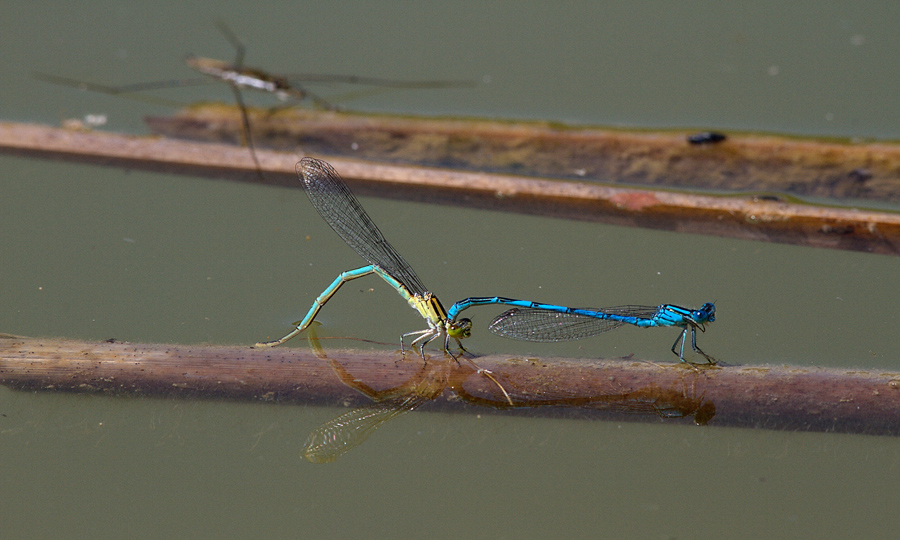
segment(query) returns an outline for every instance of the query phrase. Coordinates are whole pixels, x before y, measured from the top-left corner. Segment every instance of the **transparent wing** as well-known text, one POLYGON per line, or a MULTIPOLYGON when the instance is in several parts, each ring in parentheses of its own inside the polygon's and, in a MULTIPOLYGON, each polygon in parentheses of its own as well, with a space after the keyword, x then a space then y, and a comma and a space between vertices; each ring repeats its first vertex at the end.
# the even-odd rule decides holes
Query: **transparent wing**
POLYGON ((503 337, 527 341, 552 342, 575 340, 593 336, 623 326, 624 322, 606 319, 599 319, 587 316, 570 313, 562 313, 544 310, 527 308, 514 308, 503 313, 493 320, 489 327, 490 331, 503 337))
POLYGON ((586 338, 615 329, 630 322, 612 319, 605 316, 632 317, 636 319, 650 319, 657 313, 657 307, 632 305, 634 306, 619 306, 597 310, 586 308, 579 308, 581 312, 597 314, 570 313, 530 308, 514 308, 501 314, 493 320, 489 327, 492 332, 503 337, 527 341, 546 342, 568 341, 586 338))
POLYGON ((379 267, 396 279, 414 295, 424 295, 428 291, 410 266, 385 238, 339 175, 328 163, 311 158, 304 158, 297 164, 297 171, 309 197, 313 205, 335 232, 362 257, 371 264, 379 267))

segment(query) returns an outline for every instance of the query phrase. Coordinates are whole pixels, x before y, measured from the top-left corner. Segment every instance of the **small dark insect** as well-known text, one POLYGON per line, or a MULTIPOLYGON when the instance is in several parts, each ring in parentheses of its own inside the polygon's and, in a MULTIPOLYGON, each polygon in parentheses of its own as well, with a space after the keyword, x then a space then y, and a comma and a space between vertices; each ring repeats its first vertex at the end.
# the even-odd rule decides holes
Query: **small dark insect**
POLYGON ((686 136, 689 144, 696 145, 716 144, 724 141, 728 138, 725 134, 717 132, 702 132, 686 136))

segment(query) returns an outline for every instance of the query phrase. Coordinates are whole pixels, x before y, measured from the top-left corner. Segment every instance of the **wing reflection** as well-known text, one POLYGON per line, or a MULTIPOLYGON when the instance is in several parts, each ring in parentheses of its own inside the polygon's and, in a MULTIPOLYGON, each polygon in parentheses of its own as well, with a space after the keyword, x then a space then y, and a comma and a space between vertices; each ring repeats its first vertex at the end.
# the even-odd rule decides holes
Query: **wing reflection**
MULTIPOLYGON (((601 392, 596 389, 562 388, 553 380, 529 380, 525 384, 510 377, 504 379, 515 408, 542 408, 546 407, 569 408, 581 410, 599 410, 630 414, 651 414, 663 419, 690 418, 698 425, 706 425, 716 414, 715 404, 705 398, 703 394, 697 395, 697 381, 706 376, 702 372, 686 371, 677 378, 677 382, 668 387, 652 384, 631 388, 610 380, 601 392)), ((491 399, 470 395, 460 386, 453 386, 454 392, 466 402, 499 409, 510 408, 510 404, 496 398, 491 399)), ((677 365, 660 369, 681 369, 677 365)))
POLYGON ((405 398, 376 403, 353 410, 327 422, 311 433, 306 441, 303 457, 312 463, 326 463, 335 461, 340 456, 364 442, 383 424, 400 415, 413 410, 429 399, 423 396, 412 395, 405 398))
POLYGON ((314 328, 309 337, 311 346, 318 356, 329 363, 334 372, 344 384, 369 397, 373 402, 345 413, 323 424, 309 435, 302 453, 305 459, 314 463, 332 462, 364 442, 380 427, 387 422, 441 396, 446 390, 467 403, 498 409, 519 409, 555 408, 576 410, 578 415, 605 417, 603 412, 654 415, 662 419, 691 418, 697 425, 706 425, 716 414, 715 405, 698 392, 698 385, 707 375, 696 370, 685 370, 677 365, 667 367, 657 366, 670 383, 631 385, 620 383, 600 370, 566 383, 555 378, 510 365, 507 373, 494 368, 493 372, 502 382, 492 379, 495 385, 487 384, 478 370, 449 358, 438 359, 432 358, 417 372, 399 385, 383 390, 377 390, 353 375, 340 363, 327 357, 316 338, 314 328), (470 384, 475 386, 474 392, 467 389, 470 384))
POLYGON ((452 362, 448 360, 427 362, 419 373, 398 386, 387 390, 377 391, 355 378, 342 366, 334 360, 328 361, 342 382, 373 399, 374 403, 347 412, 325 423, 310 434, 305 444, 303 458, 314 463, 325 463, 332 462, 350 450, 363 443, 382 425, 390 420, 415 409, 423 403, 437 398, 448 385, 448 379, 452 362))

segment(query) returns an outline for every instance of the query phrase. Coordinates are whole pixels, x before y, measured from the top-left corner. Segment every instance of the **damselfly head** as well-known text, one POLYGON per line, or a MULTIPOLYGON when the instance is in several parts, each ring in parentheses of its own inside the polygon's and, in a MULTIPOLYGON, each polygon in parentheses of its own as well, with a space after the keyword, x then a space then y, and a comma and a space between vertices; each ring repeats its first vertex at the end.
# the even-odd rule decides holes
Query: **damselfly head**
POLYGON ((447 333, 449 337, 459 339, 467 338, 471 336, 472 322, 469 318, 463 318, 455 321, 449 321, 447 324, 447 333))
POLYGON ((702 307, 693 313, 693 317, 697 323, 714 322, 715 320, 715 311, 716 309, 714 303, 706 303, 701 306, 702 307))

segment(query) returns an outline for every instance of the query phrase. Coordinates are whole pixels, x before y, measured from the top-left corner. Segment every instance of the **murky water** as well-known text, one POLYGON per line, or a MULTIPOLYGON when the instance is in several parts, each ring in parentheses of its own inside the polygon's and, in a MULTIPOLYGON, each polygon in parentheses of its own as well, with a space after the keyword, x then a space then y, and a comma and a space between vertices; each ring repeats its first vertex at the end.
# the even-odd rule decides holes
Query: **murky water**
MULTIPOLYGON (((455 415, 418 410, 385 425, 367 442, 329 466, 308 464, 298 455, 308 432, 341 413, 340 409, 23 393, 0 389, 0 521, 8 537, 372 537, 609 538, 888 537, 899 525, 892 503, 900 473, 900 443, 892 438, 759 431, 673 425, 455 415)), ((477 88, 387 93, 346 104, 363 110, 549 119, 578 123, 759 130, 898 139, 897 7, 848 3, 810 11, 776 1, 742 8, 705 4, 540 5, 451 3, 445 6, 270 3, 236 6, 117 2, 81 7, 9 7, 0 21, 6 89, 0 108, 2 119, 50 123, 104 113, 111 129, 142 132, 141 116, 168 112, 162 107, 34 83, 27 74, 35 70, 112 84, 193 76, 180 62, 187 53, 228 59, 232 52, 211 21, 220 16, 248 45, 247 63, 278 72, 329 72, 415 79, 441 78, 490 80, 477 88)), ((338 273, 362 262, 315 214, 301 191, 5 157, 0 158, 0 331, 26 335, 156 342, 245 344, 281 335, 338 273)), ((446 304, 470 295, 502 295, 576 305, 717 303, 717 320, 699 339, 704 351, 729 362, 897 368, 899 344, 897 258, 747 242, 365 198, 362 203, 395 246, 446 304)), ((348 285, 322 312, 320 334, 390 340, 421 325, 420 317, 374 277, 348 285)), ((554 346, 512 342, 489 335, 484 326, 499 310, 474 314, 477 334, 466 345, 475 351, 586 356, 634 355, 668 362, 675 331, 625 328, 599 338, 554 346)), ((162 93, 176 100, 229 99, 229 89, 212 85, 162 93)))

